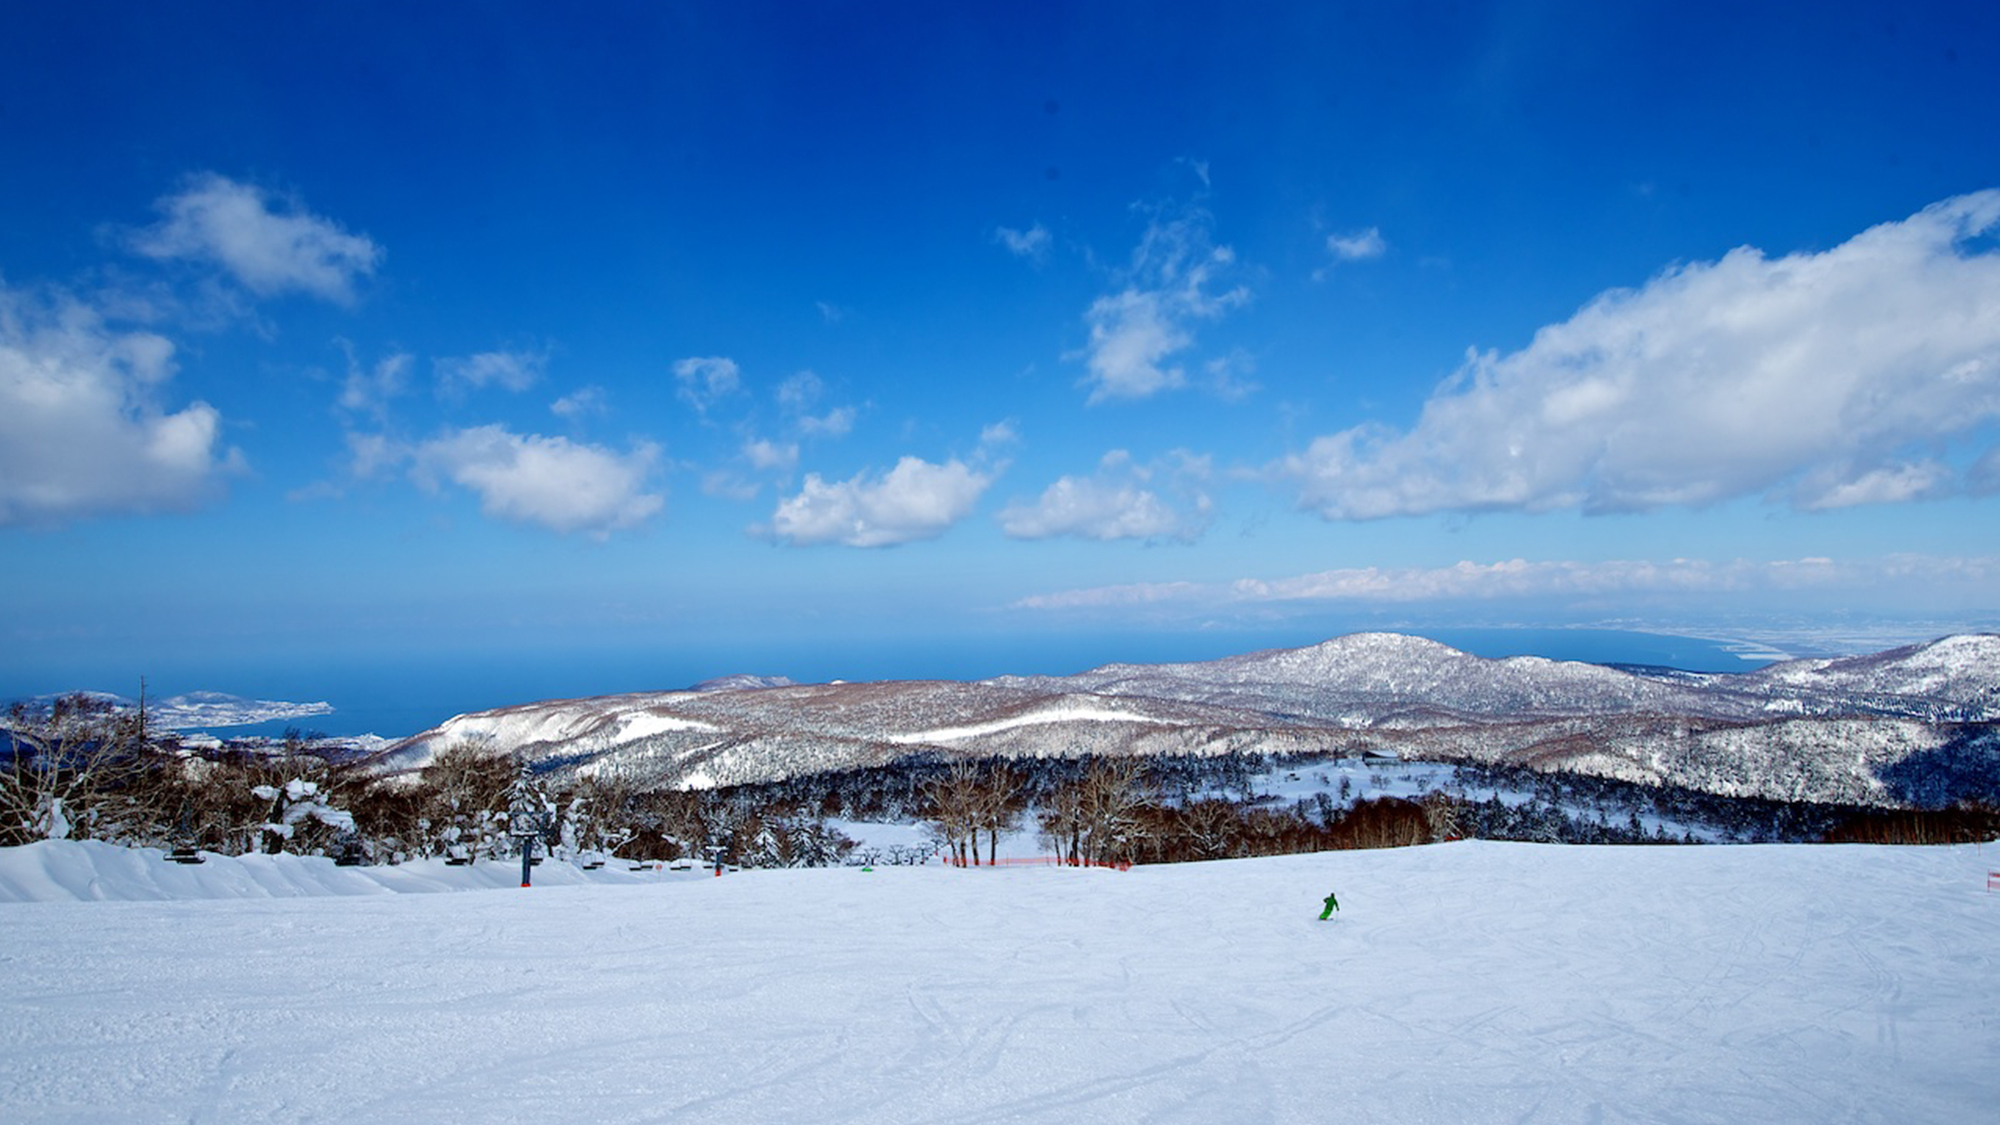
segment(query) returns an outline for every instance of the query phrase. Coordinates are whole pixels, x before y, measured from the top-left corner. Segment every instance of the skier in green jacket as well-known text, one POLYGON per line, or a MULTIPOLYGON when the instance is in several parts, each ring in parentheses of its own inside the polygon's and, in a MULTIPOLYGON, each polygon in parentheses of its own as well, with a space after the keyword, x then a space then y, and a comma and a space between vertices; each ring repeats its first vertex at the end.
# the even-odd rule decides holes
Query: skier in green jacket
POLYGON ((1320 916, 1320 920, 1328 920, 1332 912, 1339 911, 1339 905, 1335 893, 1330 892, 1324 899, 1325 908, 1320 916))

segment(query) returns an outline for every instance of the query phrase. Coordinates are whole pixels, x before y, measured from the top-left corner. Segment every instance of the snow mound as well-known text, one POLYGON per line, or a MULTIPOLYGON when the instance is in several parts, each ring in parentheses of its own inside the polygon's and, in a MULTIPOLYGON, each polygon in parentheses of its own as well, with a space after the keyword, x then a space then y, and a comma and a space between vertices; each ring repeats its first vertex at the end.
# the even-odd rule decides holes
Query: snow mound
MULTIPOLYGON (((158 848, 125 848, 97 841, 52 840, 0 849, 0 903, 83 901, 136 901, 323 897, 480 890, 519 886, 519 861, 498 860, 454 868, 435 858, 398 865, 339 867, 329 858, 286 854, 230 856, 204 853, 205 862, 194 866, 168 862, 158 848)), ((536 885, 618 884, 656 881, 655 871, 635 873, 622 861, 591 873, 561 862, 544 862, 533 870, 536 885)))

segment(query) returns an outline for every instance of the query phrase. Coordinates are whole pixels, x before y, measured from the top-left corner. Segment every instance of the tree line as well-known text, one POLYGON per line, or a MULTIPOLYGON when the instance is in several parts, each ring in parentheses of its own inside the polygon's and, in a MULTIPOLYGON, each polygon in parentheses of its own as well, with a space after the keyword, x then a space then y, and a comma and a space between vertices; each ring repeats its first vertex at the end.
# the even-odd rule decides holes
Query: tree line
POLYGON ((200 750, 147 728, 144 710, 121 710, 90 696, 69 696, 39 710, 16 704, 0 725, 0 845, 63 837, 232 854, 260 851, 338 856, 349 862, 395 862, 441 856, 462 862, 519 854, 525 791, 540 845, 569 855, 651 862, 688 858, 762 867, 858 862, 907 863, 938 857, 967 866, 995 862, 1003 836, 1032 829, 1045 853, 1065 863, 1158 863, 1414 844, 1468 837, 1576 843, 1693 843, 1659 822, 1704 824, 1713 838, 1737 840, 1936 842, 1995 838, 2000 819, 1989 807, 1887 811, 1763 801, 1507 766, 1458 764, 1447 786, 1416 799, 1381 796, 1351 800, 1348 784, 1287 803, 1257 792, 1257 779, 1275 770, 1307 768, 1325 758, 1241 753, 1144 758, 1090 755, 962 760, 922 751, 883 766, 811 774, 759 784, 689 791, 647 787, 615 771, 528 773, 514 760, 473 742, 448 746, 415 774, 379 778, 295 731, 273 746, 200 750), (863 847, 837 830, 841 820, 922 824, 923 844, 863 847), (1527 800, 1468 800, 1469 785, 1526 793, 1527 800))

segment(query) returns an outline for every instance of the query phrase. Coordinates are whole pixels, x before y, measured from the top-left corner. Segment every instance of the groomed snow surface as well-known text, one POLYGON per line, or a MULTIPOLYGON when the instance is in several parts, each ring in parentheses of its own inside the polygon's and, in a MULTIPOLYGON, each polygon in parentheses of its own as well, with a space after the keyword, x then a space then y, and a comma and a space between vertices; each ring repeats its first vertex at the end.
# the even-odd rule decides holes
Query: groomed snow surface
POLYGON ((57 841, 0 852, 0 898, 139 897, 175 891, 208 900, 17 902, 0 905, 0 1120, 23 1122, 618 1122, 837 1123, 1134 1122, 1962 1122, 1991 1120, 2000 1089, 2000 894, 1985 890, 1992 848, 1762 847, 1586 848, 1481 842, 1111 871, 907 868, 790 870, 707 875, 538 867, 536 887, 392 894, 517 882, 514 867, 337 869, 327 861, 271 856, 178 869, 149 854, 57 841), (1330 888, 1344 909, 1326 924, 1315 919, 1330 888))

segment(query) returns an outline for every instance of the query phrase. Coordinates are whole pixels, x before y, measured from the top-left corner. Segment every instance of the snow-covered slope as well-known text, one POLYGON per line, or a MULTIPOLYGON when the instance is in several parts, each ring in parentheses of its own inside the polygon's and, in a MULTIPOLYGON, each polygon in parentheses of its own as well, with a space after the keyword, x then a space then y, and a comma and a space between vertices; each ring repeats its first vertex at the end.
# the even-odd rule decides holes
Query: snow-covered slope
POLYGON ((1989 727, 2000 714, 2000 637, 1956 637, 1862 659, 1792 662, 1747 675, 1652 673, 1536 658, 1482 659, 1421 638, 1360 633, 1312 646, 1188 664, 1113 665, 1069 677, 1006 677, 975 683, 933 681, 740 687, 535 703, 457 717, 381 753, 375 766, 390 774, 418 769, 447 745, 470 744, 585 773, 617 770, 644 784, 689 787, 761 781, 820 771, 878 765, 918 751, 965 757, 1105 754, 1348 753, 1385 746, 1410 757, 1498 760, 1776 799, 1896 805, 2000 796, 2000 743, 1989 727))
POLYGON ((1398 634, 1366 633, 1345 636, 1305 648, 1272 650, 1199 663, 1147 665, 1116 664, 1065 678, 1003 678, 996 683, 1193 701, 1365 725, 1387 722, 1440 724, 1483 718, 1517 719, 1643 710, 1721 717, 1745 717, 1755 710, 1725 693, 1645 677, 1599 665, 1524 657, 1493 660, 1477 657, 1426 639, 1398 634))
POLYGON ((1883 715, 1954 721, 2000 721, 2000 635, 1961 635, 1869 656, 1784 662, 1745 674, 1647 673, 1601 665, 1529 657, 1479 658, 1426 639, 1396 634, 1351 634, 1305 648, 1273 650, 1197 663, 1142 665, 1115 664, 1069 677, 1004 677, 993 682, 1002 685, 1184 700, 1363 724, 1444 724, 1481 720, 1642 713, 1721 719, 1754 719, 1776 714, 1883 715))
POLYGON ((1378 1122, 1386 1125, 1610 1122, 1955 1123, 1987 1120, 2000 1102, 2000 955, 1985 855, 1971 848, 1773 847, 1592 848, 1475 843, 1108 871, 915 869, 766 871, 629 886, 552 886, 462 894, 0 905, 0 1015, 9 1061, 0 1072, 0 1118, 14 1125, 66 1122, 590 1123, 881 1123, 1378 1122), (1314 920, 1329 889, 1343 907, 1331 922, 1314 920))
POLYGON ((1862 656, 1782 662, 1742 676, 1740 688, 1765 697, 1767 710, 1793 709, 1826 712, 1839 708, 1919 717, 1981 721, 2000 721, 2000 634, 1952 635, 1935 641, 1862 656))
POLYGON ((1112 698, 943 681, 911 681, 640 694, 527 704, 455 717, 436 728, 397 744, 374 759, 375 768, 389 774, 419 769, 446 746, 468 744, 582 771, 617 770, 647 782, 698 787, 760 781, 818 771, 876 765, 922 750, 977 756, 1011 753, 1141 753, 1173 746, 1199 749, 1206 737, 1267 723, 1265 717, 1175 701, 1112 698))

